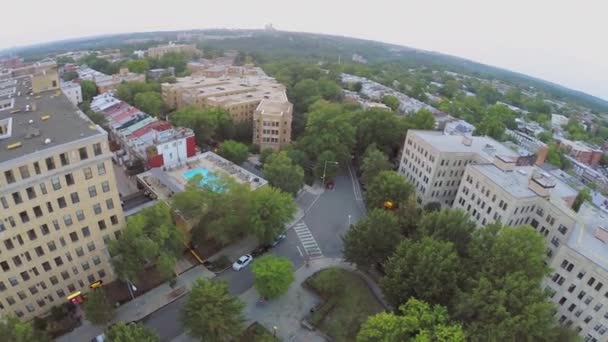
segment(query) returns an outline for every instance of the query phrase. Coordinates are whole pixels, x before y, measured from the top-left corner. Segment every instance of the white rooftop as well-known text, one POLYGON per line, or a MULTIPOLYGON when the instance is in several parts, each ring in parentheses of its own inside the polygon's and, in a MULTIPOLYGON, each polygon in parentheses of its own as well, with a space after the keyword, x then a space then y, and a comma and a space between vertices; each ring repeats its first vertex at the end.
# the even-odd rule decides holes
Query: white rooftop
POLYGON ((601 240, 596 236, 596 232, 603 233, 597 229, 608 229, 608 213, 599 210, 585 203, 580 209, 578 215, 579 219, 567 243, 569 247, 590 260, 599 266, 608 271, 608 245, 601 240))

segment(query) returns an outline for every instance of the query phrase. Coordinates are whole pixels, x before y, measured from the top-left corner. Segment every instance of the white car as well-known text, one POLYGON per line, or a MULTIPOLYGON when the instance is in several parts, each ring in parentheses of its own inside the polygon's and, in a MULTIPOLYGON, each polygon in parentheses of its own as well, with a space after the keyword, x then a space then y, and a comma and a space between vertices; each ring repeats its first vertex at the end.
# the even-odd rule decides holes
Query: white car
POLYGON ((250 255, 249 254, 241 256, 237 261, 234 262, 232 266, 233 270, 238 271, 250 264, 253 259, 254 258, 250 255))

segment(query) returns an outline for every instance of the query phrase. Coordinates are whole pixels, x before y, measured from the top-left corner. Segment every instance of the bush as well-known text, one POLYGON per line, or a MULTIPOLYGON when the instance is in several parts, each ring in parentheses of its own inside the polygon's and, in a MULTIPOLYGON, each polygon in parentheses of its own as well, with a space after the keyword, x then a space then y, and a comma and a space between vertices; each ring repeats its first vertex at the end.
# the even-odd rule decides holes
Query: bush
POLYGON ((332 298, 324 302, 311 316, 309 321, 312 325, 317 326, 318 326, 329 312, 336 306, 337 302, 337 301, 336 297, 332 297, 332 298))
POLYGON ((327 298, 332 297, 340 291, 344 285, 339 281, 342 279, 340 274, 341 270, 336 268, 330 268, 319 272, 318 274, 314 275, 310 283, 311 286, 316 290, 317 290, 322 297, 327 298))

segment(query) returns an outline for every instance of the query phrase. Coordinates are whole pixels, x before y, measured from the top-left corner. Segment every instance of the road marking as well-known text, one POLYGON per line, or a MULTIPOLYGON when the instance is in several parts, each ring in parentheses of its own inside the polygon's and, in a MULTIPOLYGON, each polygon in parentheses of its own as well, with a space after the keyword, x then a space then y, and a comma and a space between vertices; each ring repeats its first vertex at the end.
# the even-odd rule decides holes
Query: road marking
MULTIPOLYGON (((310 231, 307 225, 302 221, 294 226, 294 230, 303 248, 305 253, 312 258, 313 257, 319 257, 323 256, 323 254, 313 235, 310 231)), ((298 250, 302 255, 302 253, 298 245, 298 250)))
POLYGON ((313 201, 308 207, 305 211, 305 213, 309 211, 316 202, 320 197, 322 195, 317 195, 315 199, 313 201))
POLYGON ((353 171, 351 166, 349 162, 347 169, 348 169, 351 180, 353 186, 353 190, 355 197, 356 200, 362 201, 362 196, 360 188, 353 171))
POLYGON ((299 246, 296 246, 299 253, 302 258, 303 256, 303 254, 299 246))

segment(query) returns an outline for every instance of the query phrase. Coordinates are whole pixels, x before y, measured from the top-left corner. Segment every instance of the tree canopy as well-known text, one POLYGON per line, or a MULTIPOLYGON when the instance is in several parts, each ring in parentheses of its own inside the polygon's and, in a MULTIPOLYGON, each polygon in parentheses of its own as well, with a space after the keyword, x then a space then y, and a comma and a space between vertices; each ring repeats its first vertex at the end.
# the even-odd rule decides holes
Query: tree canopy
POLYGON ((23 322, 18 318, 12 315, 7 315, 0 318, 0 334, 3 340, 14 342, 43 342, 50 341, 50 338, 44 333, 33 328, 31 322, 23 322))
POLYGON ((468 249, 468 245, 472 238, 472 234, 476 228, 475 223, 471 221, 469 216, 465 211, 457 209, 443 209, 443 210, 431 212, 423 216, 419 224, 419 232, 421 236, 428 236, 434 239, 452 242, 459 255, 464 256, 468 249))
POLYGON ((347 231, 343 238, 344 243, 343 250, 344 258, 348 261, 356 264, 361 268, 366 268, 377 263, 383 264, 394 252, 402 237, 398 219, 393 213, 382 209, 373 209, 368 215, 359 221, 347 231))
POLYGON ((390 201, 398 206, 406 201, 408 198, 414 191, 413 187, 400 175, 396 172, 392 171, 381 171, 372 181, 367 187, 366 198, 367 204, 370 208, 377 207, 382 207, 386 201, 390 201))
POLYGON ((361 178, 364 184, 370 184, 375 177, 381 172, 391 170, 392 166, 387 157, 384 153, 377 149, 375 143, 366 149, 362 159, 361 166, 362 175, 361 178))
POLYGON ((171 122, 178 126, 191 128, 194 131, 198 145, 203 145, 208 143, 212 140, 220 141, 232 138, 234 133, 234 124, 230 115, 226 110, 219 108, 213 108, 202 110, 192 107, 185 107, 174 112, 170 118, 171 122))
POLYGON ((400 102, 398 98, 392 95, 386 95, 382 98, 382 102, 387 106, 393 111, 399 110, 398 109, 400 105, 400 102))
POLYGON ((145 92, 137 93, 134 97, 133 103, 135 107, 148 114, 158 117, 163 112, 164 108, 164 103, 161 96, 158 92, 152 91, 147 91, 145 92))
POLYGON ((221 144, 219 149, 218 154, 227 159, 233 162, 238 165, 240 165, 247 160, 249 152, 247 145, 241 143, 233 140, 226 140, 221 144))
MULTIPOLYGON (((271 154, 263 161, 264 165, 263 168, 264 176, 272 186, 292 195, 296 195, 297 193, 302 187, 304 183, 304 171, 301 166, 293 163, 287 152, 283 151, 271 154)), ((266 153, 262 150, 262 154, 266 153)))
POLYGON ((244 318, 243 320, 242 312, 244 305, 238 298, 231 296, 228 292, 228 287, 226 283, 218 281, 213 281, 201 278, 196 281, 192 288, 182 312, 182 321, 187 332, 191 336, 202 340, 217 341, 230 341, 235 339, 242 334, 244 318))
POLYGON ((291 221, 298 208, 292 196, 270 186, 265 186, 253 192, 251 197, 252 201, 251 205, 252 209, 250 219, 250 228, 254 233, 260 242, 265 243, 273 241, 279 234, 285 230, 285 225, 291 221))
POLYGON ((460 342, 465 342, 465 334, 462 328, 459 324, 450 323, 449 315, 446 308, 438 305, 432 306, 424 302, 411 297, 407 302, 399 307, 398 314, 384 312, 371 316, 363 324, 357 336, 357 342, 390 342, 415 341, 460 342))
POLYGON ((262 297, 272 299, 277 297, 285 293, 293 282, 295 278, 294 275, 294 268, 292 263, 288 258, 268 255, 259 258, 255 260, 252 266, 252 272, 254 275, 254 283, 255 287, 262 297))
POLYGON ((87 101, 90 102, 94 96, 96 96, 98 93, 97 87, 94 82, 87 80, 81 80, 80 83, 83 100, 83 101, 87 101))
POLYGON ((576 211, 577 213, 580 209, 580 208, 585 201, 590 202, 592 201, 591 190, 587 187, 586 187, 579 191, 579 192, 576 197, 572 206, 572 209, 576 211))
POLYGON ((149 70, 150 66, 148 60, 144 59, 135 59, 129 61, 125 63, 125 65, 129 70, 131 72, 135 73, 142 74, 149 70))
POLYGON ((104 290, 100 288, 91 291, 87 293, 86 300, 83 306, 87 320, 94 324, 106 324, 113 319, 115 314, 113 305, 109 301, 106 295, 104 290))
POLYGON ((110 342, 159 342, 160 340, 159 336, 153 331, 140 323, 132 324, 127 324, 123 322, 120 322, 108 329, 105 334, 106 336, 106 340, 110 342))
MULTIPOLYGON (((137 280, 140 273, 148 262, 156 262, 162 257, 169 257, 176 261, 183 248, 183 238, 180 232, 174 225, 170 209, 163 203, 147 208, 137 214, 127 218, 127 223, 119 238, 110 242, 109 251, 113 255, 112 262, 119 279, 133 281, 137 280)), ((168 278, 172 274, 165 274, 168 278)))

